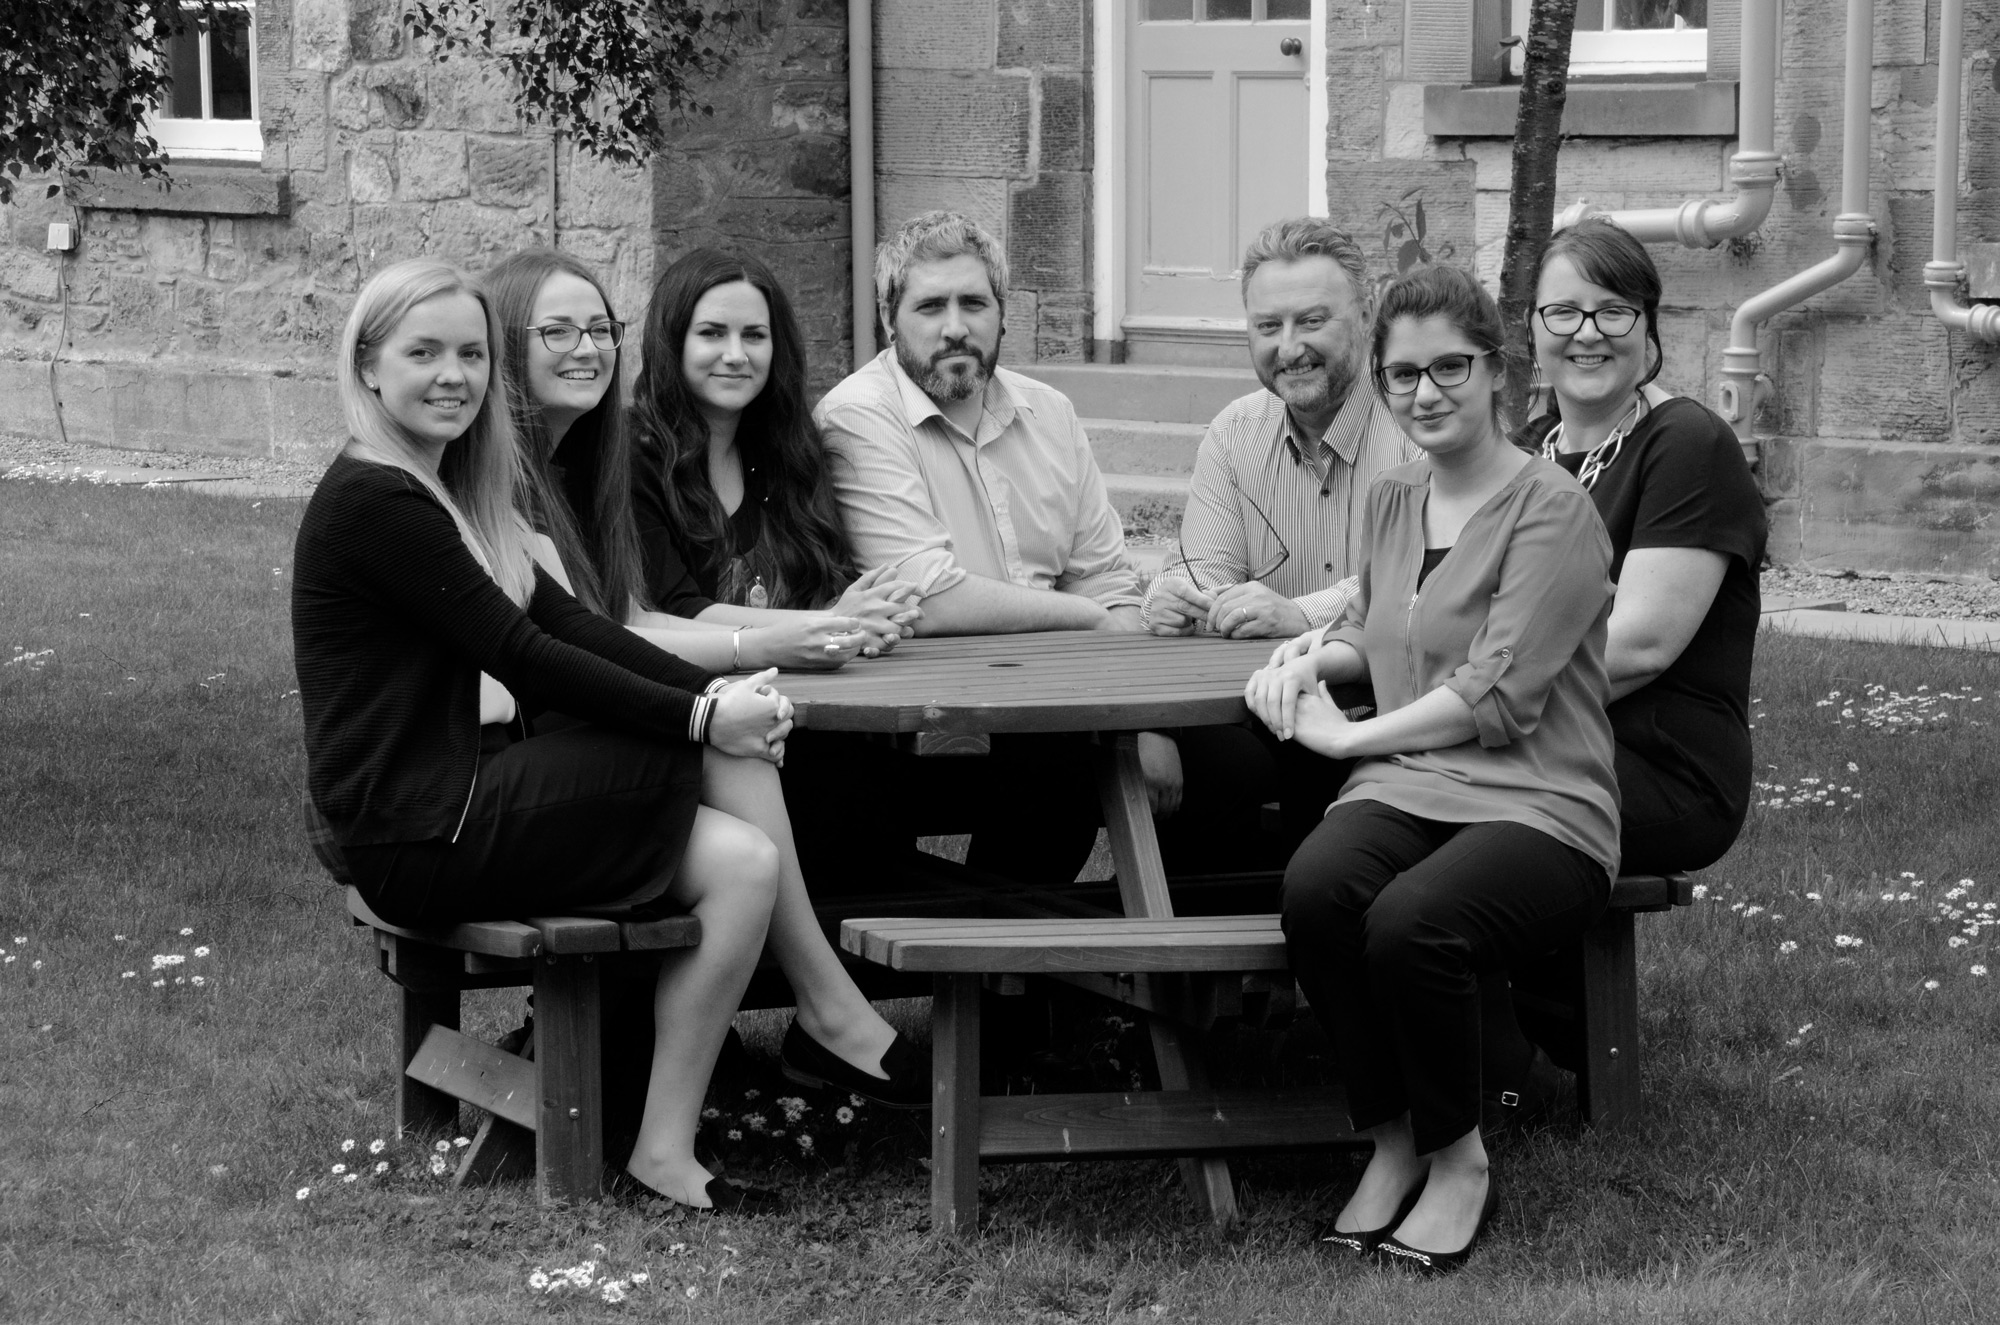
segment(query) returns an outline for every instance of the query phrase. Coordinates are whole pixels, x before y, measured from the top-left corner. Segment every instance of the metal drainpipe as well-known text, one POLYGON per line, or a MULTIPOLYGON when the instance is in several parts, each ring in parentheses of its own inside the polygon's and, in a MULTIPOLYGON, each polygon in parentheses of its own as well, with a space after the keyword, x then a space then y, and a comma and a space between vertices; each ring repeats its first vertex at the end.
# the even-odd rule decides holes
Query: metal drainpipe
POLYGON ((873 257, 875 229, 872 4, 871 0, 850 0, 848 29, 850 154, 852 367, 859 370, 875 356, 875 303, 873 295, 873 257))
POLYGON ((1717 411, 1731 423, 1747 458, 1756 463, 1759 445, 1750 432, 1755 408, 1771 385, 1769 377, 1761 373, 1757 336, 1759 327, 1777 313, 1805 301, 1847 279, 1863 266, 1876 237, 1876 225, 1868 210, 1874 0, 1849 0, 1847 17, 1841 209, 1834 222, 1835 255, 1742 302, 1732 318, 1730 344, 1724 352, 1717 411))
POLYGON ((1742 16, 1739 149, 1732 157, 1729 170, 1734 197, 1728 200, 1691 199, 1675 207, 1623 210, 1596 209, 1582 199, 1555 217, 1554 228, 1560 231, 1586 216, 1605 216, 1644 242, 1676 241, 1689 248, 1710 248, 1755 230, 1765 219, 1773 203, 1781 159, 1774 146, 1775 83, 1779 0, 1744 0, 1742 16))
POLYGON ((1942 0, 1937 101, 1933 258, 1924 268, 1933 313, 1945 327, 1988 341, 2000 340, 2000 304, 1969 307, 1958 302, 1958 290, 1966 272, 1956 253, 1956 218, 1959 148, 1964 0, 1942 0))

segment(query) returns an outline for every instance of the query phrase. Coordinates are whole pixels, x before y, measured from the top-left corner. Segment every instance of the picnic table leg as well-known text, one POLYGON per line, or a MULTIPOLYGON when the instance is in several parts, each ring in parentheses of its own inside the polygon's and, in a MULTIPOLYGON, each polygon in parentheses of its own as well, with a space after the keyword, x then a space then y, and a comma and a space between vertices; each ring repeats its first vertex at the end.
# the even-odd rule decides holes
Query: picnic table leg
MULTIPOLYGON (((1170 919, 1173 912, 1134 732, 1101 735, 1096 757, 1097 783, 1125 915, 1170 919)), ((1163 1090, 1203 1089, 1208 1085, 1205 1061, 1196 1042, 1184 1043, 1182 1031, 1156 1016, 1148 1021, 1163 1090)), ((1227 1162, 1219 1157, 1181 1159, 1182 1177, 1199 1206, 1219 1226, 1235 1221, 1237 1211, 1227 1162)))
POLYGON ((600 1192, 603 1165, 599 966, 590 955, 542 958, 535 967, 536 1062, 541 1100, 536 1140, 538 1189, 543 1200, 572 1200, 593 1197, 600 1192))
POLYGON ((1636 955, 1634 917, 1630 911, 1608 912, 1586 935, 1582 944, 1582 987, 1577 1003, 1584 1023, 1583 1069, 1579 1080, 1580 1108, 1587 1123, 1604 1131, 1621 1127, 1637 1118, 1640 1105, 1636 955))
MULTIPOLYGON (((393 975, 400 987, 397 1050, 400 1069, 407 1069, 416 1056, 433 1024, 455 1031, 460 1028, 460 983, 464 970, 461 954, 392 935, 383 935, 383 941, 393 946, 393 975)), ((459 1100, 446 1093, 398 1071, 396 1117, 399 1137, 457 1128, 459 1100)))
POLYGON ((935 976, 932 1016, 933 1094, 932 1118, 931 1205, 933 1230, 948 1237, 976 1233, 979 1168, 980 1082, 980 1024, 981 978, 976 974, 942 974, 935 976))

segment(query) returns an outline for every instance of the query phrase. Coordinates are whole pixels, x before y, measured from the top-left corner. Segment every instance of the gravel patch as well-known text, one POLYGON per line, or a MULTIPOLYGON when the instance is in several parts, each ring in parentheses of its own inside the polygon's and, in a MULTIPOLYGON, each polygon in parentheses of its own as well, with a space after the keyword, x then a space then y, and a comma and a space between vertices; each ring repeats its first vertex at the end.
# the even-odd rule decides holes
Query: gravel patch
POLYGON ((1761 578, 1762 592, 1768 597, 1784 596, 1812 600, 1844 600, 1847 612, 1977 621, 2000 621, 2000 582, 1988 577, 1929 578, 1907 573, 1816 572, 1797 567, 1779 566, 1765 569, 1761 578))
POLYGON ((0 434, 0 478, 39 478, 54 481, 108 481, 98 475, 129 470, 196 473, 251 482, 262 496, 272 490, 303 497, 309 495, 332 457, 314 460, 237 456, 109 448, 0 434))

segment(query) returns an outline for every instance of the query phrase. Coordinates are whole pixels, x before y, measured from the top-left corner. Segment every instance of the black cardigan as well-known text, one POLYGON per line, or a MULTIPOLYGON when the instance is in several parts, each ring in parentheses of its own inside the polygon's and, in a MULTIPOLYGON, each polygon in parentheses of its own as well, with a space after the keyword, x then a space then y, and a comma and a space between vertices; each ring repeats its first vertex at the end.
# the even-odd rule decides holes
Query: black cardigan
POLYGON ((479 748, 479 674, 490 673, 523 703, 560 710, 606 726, 677 742, 702 738, 713 702, 705 693, 721 680, 586 610, 541 570, 525 612, 507 597, 467 550, 450 515, 413 477, 396 468, 341 456, 330 466, 306 509, 297 538, 292 599, 293 631, 312 799, 343 844, 360 845, 454 836, 472 792, 479 748))

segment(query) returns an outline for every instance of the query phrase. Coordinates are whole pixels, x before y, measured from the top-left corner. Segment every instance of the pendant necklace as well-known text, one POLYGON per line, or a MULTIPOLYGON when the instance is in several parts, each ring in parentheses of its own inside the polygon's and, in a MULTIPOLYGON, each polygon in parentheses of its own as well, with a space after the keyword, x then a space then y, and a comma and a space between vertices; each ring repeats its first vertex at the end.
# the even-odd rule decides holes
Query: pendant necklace
MULTIPOLYGON (((1643 416, 1645 411, 1643 395, 1635 396, 1628 423, 1622 416, 1620 423, 1603 441, 1586 453, 1577 474, 1578 481, 1587 491, 1592 489, 1598 478, 1616 459, 1622 442, 1643 416)), ((1565 426, 1559 421, 1543 441, 1541 452, 1543 458, 1554 462, 1559 454, 1565 426)))

